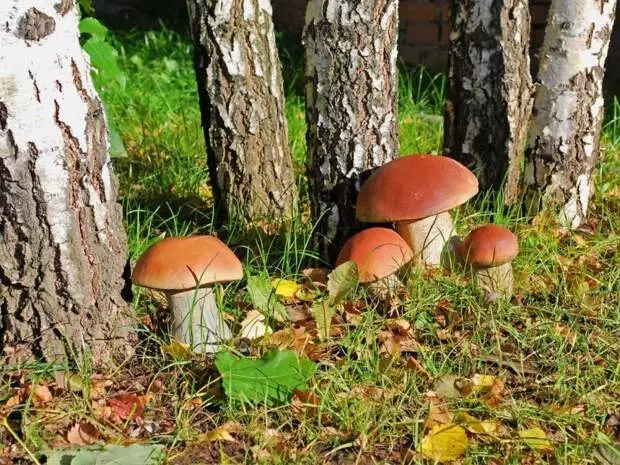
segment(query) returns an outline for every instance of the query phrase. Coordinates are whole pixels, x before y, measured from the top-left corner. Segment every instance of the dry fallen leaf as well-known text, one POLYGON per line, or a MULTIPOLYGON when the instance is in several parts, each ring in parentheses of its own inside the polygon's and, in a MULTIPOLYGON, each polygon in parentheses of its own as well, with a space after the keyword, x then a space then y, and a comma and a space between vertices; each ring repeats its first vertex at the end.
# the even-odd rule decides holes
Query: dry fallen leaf
POLYGON ((254 339, 262 337, 272 332, 270 327, 265 324, 265 316, 256 310, 252 310, 247 313, 245 319, 241 323, 240 337, 250 339, 254 339))
POLYGON ((232 434, 233 433, 240 433, 243 429, 242 425, 234 421, 230 421, 223 424, 208 432, 199 434, 196 439, 196 442, 210 442, 219 441, 232 442, 236 441, 232 434))
POLYGON ((302 274, 311 280, 312 283, 326 285, 328 280, 327 276, 329 275, 329 270, 322 268, 310 268, 302 270, 302 274))
POLYGON ((551 443, 547 438, 546 433, 540 428, 537 427, 529 429, 523 430, 518 433, 520 438, 531 448, 540 452, 552 451, 553 447, 551 443))
POLYGON ((464 428, 455 424, 447 424, 445 425, 437 425, 424 437, 421 443, 421 452, 423 456, 441 463, 455 460, 464 454, 468 446, 468 439, 464 428))
POLYGON ((432 376, 420 362, 413 356, 408 356, 405 364, 406 368, 419 374, 420 374, 429 379, 432 379, 432 376))
POLYGON ((59 389, 65 390, 71 392, 82 392, 84 389, 86 384, 80 375, 73 373, 65 371, 59 371, 55 373, 55 378, 56 384, 59 389))
POLYGON ((75 445, 91 445, 98 441, 99 436, 99 432, 96 427, 89 423, 85 422, 78 422, 67 432, 67 436, 66 438, 69 443, 75 445))
POLYGON ((429 431, 439 425, 449 424, 453 422, 453 414, 448 409, 443 400, 438 397, 436 393, 430 392, 426 394, 429 404, 429 410, 424 425, 424 431, 429 431))
POLYGON ((395 320, 389 320, 386 324, 387 330, 381 331, 378 336, 378 340, 380 344, 379 352, 384 356, 395 357, 399 356, 403 352, 419 352, 419 344, 414 338, 414 333, 410 323, 402 318, 395 320))
POLYGON ((141 420, 144 408, 151 398, 151 395, 139 395, 128 393, 107 399, 107 403, 110 409, 111 418, 113 421, 122 422, 130 419, 141 420))

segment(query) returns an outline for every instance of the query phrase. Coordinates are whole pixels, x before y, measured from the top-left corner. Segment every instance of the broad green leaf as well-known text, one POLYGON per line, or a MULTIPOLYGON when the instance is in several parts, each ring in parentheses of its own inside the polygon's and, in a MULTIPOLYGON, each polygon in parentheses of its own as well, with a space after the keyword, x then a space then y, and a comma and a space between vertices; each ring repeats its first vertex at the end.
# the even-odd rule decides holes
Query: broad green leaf
POLYGON ((44 453, 47 457, 47 465, 153 465, 159 463, 164 446, 155 444, 136 444, 126 447, 108 444, 104 446, 94 446, 75 449, 49 450, 44 453))
POLYGON ((295 352, 287 350, 283 351, 273 350, 260 359, 240 358, 229 352, 221 352, 216 356, 215 365, 221 375, 225 392, 230 399, 253 402, 265 402, 269 404, 288 401, 295 389, 304 390, 308 388, 307 381, 315 371, 315 364, 306 358, 298 358, 295 352))
POLYGON ((95 10, 93 5, 92 0, 78 0, 78 3, 82 13, 88 16, 92 16, 95 15, 95 10))
POLYGON ((124 158, 128 156, 127 152, 120 134, 112 124, 108 115, 108 123, 109 141, 110 147, 109 151, 112 158, 124 158))
POLYGON ((108 31, 107 27, 105 26, 94 17, 88 17, 83 19, 79 23, 79 30, 81 34, 89 34, 97 38, 104 39, 108 31))
POLYGON ((458 425, 454 424, 436 425, 423 439, 421 445, 421 452, 423 456, 441 463, 455 460, 464 454, 468 445, 468 440, 465 429, 458 425))
POLYGON ((547 438, 546 433, 540 428, 536 427, 530 429, 519 431, 519 437, 531 448, 535 450, 541 451, 550 451, 554 449, 551 443, 547 438))
POLYGON ((357 265, 352 261, 347 261, 334 269, 328 276, 327 286, 329 294, 329 303, 334 306, 339 304, 347 295, 350 292, 354 289, 358 282, 358 274, 357 265))
POLYGON ((323 300, 314 302, 312 306, 311 311, 315 319, 320 338, 324 339, 328 338, 330 334, 331 322, 333 316, 335 312, 335 307, 329 304, 329 302, 323 300))
POLYGON ((247 279, 247 289, 251 300, 255 308, 267 317, 274 317, 280 321, 284 321, 289 319, 288 313, 282 303, 278 299, 274 291, 270 282, 266 279, 259 276, 253 276, 249 275, 247 279))
POLYGON ((296 293, 301 287, 301 285, 292 280, 282 279, 275 279, 271 282, 276 294, 283 297, 290 298, 294 297, 296 293))
POLYGON ((84 43, 82 48, 88 53, 91 59, 91 66, 96 69, 98 73, 106 79, 119 81, 123 86, 125 82, 125 76, 119 67, 117 61, 118 53, 116 49, 104 40, 98 37, 93 36, 84 43))

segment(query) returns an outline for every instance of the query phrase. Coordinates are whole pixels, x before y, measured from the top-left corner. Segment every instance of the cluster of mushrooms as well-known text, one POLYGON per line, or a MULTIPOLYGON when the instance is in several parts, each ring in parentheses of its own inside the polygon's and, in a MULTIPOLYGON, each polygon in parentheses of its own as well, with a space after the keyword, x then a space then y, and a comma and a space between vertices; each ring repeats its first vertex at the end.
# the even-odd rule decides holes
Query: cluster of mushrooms
MULTIPOLYGON (((437 267, 453 262, 473 275, 479 285, 493 294, 512 295, 512 269, 510 263, 519 252, 516 235, 501 226, 487 225, 475 229, 463 241, 458 237, 449 210, 463 204, 478 192, 478 182, 472 172, 449 157, 426 155, 401 157, 384 165, 375 171, 361 187, 356 203, 356 218, 363 223, 394 223, 395 230, 382 227, 371 227, 356 234, 345 243, 336 261, 336 265, 353 260, 358 267, 359 281, 375 292, 384 293, 399 285, 398 272, 413 264, 429 267, 437 267)), ((242 263, 225 244, 213 236, 168 237, 151 246, 139 259, 132 274, 132 284, 165 292, 172 315, 172 335, 176 340, 188 344, 194 351, 206 353, 216 352, 223 341, 231 338, 232 333, 218 309, 212 284, 240 280, 243 276, 242 263)))
POLYGON ((478 192, 478 182, 473 173, 457 161, 443 156, 419 155, 399 158, 384 165, 375 171, 361 187, 356 204, 356 217, 358 221, 370 223, 393 223, 396 231, 381 227, 366 229, 355 235, 346 242, 337 259, 337 265, 352 259, 357 264, 361 283, 367 283, 376 292, 390 291, 398 281, 398 271, 408 265, 418 265, 428 267, 450 266, 455 265, 472 274, 477 283, 491 295, 512 295, 513 279, 511 262, 518 253, 517 237, 510 231, 498 225, 484 225, 474 230, 463 240, 458 236, 449 211, 466 202, 478 192))

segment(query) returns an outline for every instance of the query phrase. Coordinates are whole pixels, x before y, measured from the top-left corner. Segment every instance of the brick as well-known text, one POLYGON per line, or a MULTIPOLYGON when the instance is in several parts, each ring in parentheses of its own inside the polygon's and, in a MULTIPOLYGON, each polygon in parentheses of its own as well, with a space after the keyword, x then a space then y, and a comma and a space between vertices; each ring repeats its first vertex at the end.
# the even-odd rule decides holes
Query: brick
POLYGON ((411 22, 407 25, 406 42, 412 44, 435 44, 440 42, 440 30, 437 24, 425 22, 411 22))
POLYGON ((434 3, 418 4, 401 1, 399 8, 399 17, 400 21, 417 21, 421 22, 436 21, 441 18, 442 10, 441 12, 440 6, 434 3))
POLYGON ((422 64, 420 60, 420 47, 415 45, 401 44, 398 49, 399 59, 403 61, 408 65, 412 66, 416 66, 422 64))
POLYGON ((445 72, 447 68, 448 58, 448 47, 444 46, 428 46, 426 47, 420 47, 420 62, 429 69, 432 73, 445 72))

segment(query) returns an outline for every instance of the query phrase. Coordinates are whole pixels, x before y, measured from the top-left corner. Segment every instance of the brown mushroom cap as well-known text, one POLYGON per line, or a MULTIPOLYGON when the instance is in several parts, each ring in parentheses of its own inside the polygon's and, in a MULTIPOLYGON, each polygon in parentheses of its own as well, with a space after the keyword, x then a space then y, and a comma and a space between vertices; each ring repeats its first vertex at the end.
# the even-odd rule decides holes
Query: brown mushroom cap
POLYGON ((353 260, 358 267, 359 279, 361 283, 368 283, 381 279, 394 273, 413 258, 413 252, 407 243, 402 239, 400 235, 391 229, 376 227, 364 230, 350 238, 344 245, 336 260, 337 266, 347 261, 353 260))
POLYGON ((132 276, 132 282, 139 286, 163 290, 187 290, 211 283, 238 280, 242 278, 243 272, 241 263, 231 250, 221 241, 215 237, 206 235, 185 237, 168 237, 151 246, 140 258, 136 264, 132 276))
POLYGON ((478 192, 478 181, 472 172, 456 161, 448 157, 429 155, 403 156, 382 166, 374 172, 362 186, 357 198, 356 211, 356 219, 365 222, 381 222, 415 220, 439 214, 464 203, 478 192))
POLYGON ((458 245, 457 252, 462 259, 473 266, 480 267, 495 267, 512 261, 517 255, 519 250, 517 236, 510 231, 500 226, 494 225, 485 225, 474 230, 458 245))

